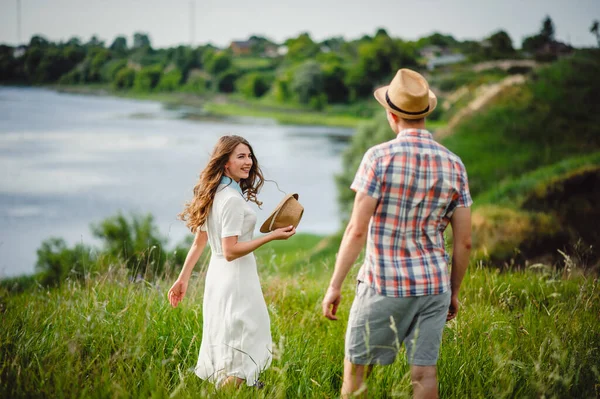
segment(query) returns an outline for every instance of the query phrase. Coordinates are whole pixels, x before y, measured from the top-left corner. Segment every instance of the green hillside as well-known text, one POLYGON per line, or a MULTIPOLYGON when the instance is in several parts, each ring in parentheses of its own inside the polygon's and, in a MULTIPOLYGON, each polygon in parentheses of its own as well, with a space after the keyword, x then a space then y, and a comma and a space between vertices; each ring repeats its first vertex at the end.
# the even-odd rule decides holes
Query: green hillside
POLYGON ((494 104, 460 123, 452 134, 441 142, 460 156, 468 169, 471 189, 474 196, 493 188, 500 182, 509 180, 522 174, 576 155, 583 155, 600 150, 600 101, 597 94, 600 90, 600 50, 583 51, 533 72, 529 77, 528 83, 506 90, 494 104))
MULTIPOLYGON (((524 84, 507 87, 479 111, 463 118, 450 133, 441 138, 441 142, 461 157, 467 168, 471 192, 474 199, 474 238, 477 258, 486 260, 495 267, 541 261, 553 264, 562 262, 564 258, 560 252, 581 257, 588 268, 597 268, 600 258, 599 240, 593 224, 600 220, 595 205, 598 198, 600 159, 600 101, 597 96, 600 91, 600 50, 584 50, 528 73, 524 84)), ((359 128, 343 158, 343 173, 337 179, 340 202, 344 216, 349 215, 354 194, 348 189, 364 153, 370 146, 394 138, 382 112, 377 118, 359 128)), ((456 109, 447 113, 456 115, 456 109)))

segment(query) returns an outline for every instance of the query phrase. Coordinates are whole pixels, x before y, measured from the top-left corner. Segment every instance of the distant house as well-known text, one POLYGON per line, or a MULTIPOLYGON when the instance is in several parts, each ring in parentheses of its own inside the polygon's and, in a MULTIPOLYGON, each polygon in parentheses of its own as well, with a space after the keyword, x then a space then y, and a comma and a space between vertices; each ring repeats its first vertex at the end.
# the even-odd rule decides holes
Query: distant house
POLYGON ((440 56, 444 50, 442 47, 435 45, 432 45, 424 47, 419 51, 420 56, 427 59, 427 60, 440 56))
POLYGON ((490 40, 486 39, 485 39, 481 41, 480 40, 479 45, 483 48, 491 48, 492 46, 492 42, 490 40))
POLYGON ((556 58, 567 55, 573 53, 574 49, 570 45, 557 41, 553 40, 544 44, 544 45, 535 52, 535 57, 543 57, 556 58))
POLYGON ((267 45, 264 51, 263 56, 270 58, 274 58, 279 56, 278 50, 278 46, 276 45, 269 45, 268 47, 267 45))
POLYGON ((27 46, 23 45, 18 45, 20 46, 15 47, 13 51, 13 57, 15 58, 19 58, 23 56, 26 52, 27 50, 27 46))
POLYGON ((288 52, 288 47, 285 45, 281 45, 283 46, 279 46, 277 50, 278 55, 283 56, 285 56, 288 52))
POLYGON ((453 54, 453 50, 447 47, 443 46, 433 45, 428 45, 419 50, 420 56, 428 60, 431 59, 446 55, 449 55, 453 54))
POLYGON ((232 41, 229 47, 235 56, 236 55, 246 55, 251 53, 252 47, 253 42, 249 40, 247 41, 232 41))
POLYGON ((466 60, 466 56, 460 53, 451 54, 443 55, 433 58, 429 59, 427 62, 427 69, 431 71, 438 67, 443 66, 450 65, 462 62, 466 60))

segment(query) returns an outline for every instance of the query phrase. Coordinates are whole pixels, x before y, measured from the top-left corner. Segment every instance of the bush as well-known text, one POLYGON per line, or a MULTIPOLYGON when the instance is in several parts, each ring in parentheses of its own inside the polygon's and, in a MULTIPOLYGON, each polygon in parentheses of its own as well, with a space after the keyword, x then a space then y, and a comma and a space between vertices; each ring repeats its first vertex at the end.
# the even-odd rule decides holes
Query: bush
POLYGON ((294 74, 291 86, 291 88, 297 97, 300 103, 305 104, 309 104, 312 98, 320 96, 323 92, 323 74, 320 65, 314 61, 306 61, 298 67, 294 74))
POLYGON ((119 70, 115 76, 113 81, 112 86, 117 89, 127 89, 133 87, 135 79, 136 72, 133 68, 126 67, 119 70))
POLYGON ((281 73, 277 76, 275 81, 273 85, 273 95, 277 101, 282 102, 286 102, 292 98, 291 86, 291 82, 293 77, 292 72, 288 70, 281 73))
POLYGON ((210 82, 201 75, 199 74, 190 74, 185 84, 182 88, 182 90, 188 92, 197 94, 201 94, 206 92, 210 87, 210 82))
POLYGON ((220 52, 210 56, 207 55, 205 62, 204 61, 205 68, 208 72, 214 75, 219 75, 224 73, 229 70, 232 66, 232 62, 231 58, 226 52, 220 52))
POLYGON ((245 96, 249 98, 257 98, 261 97, 269 91, 272 80, 271 75, 267 75, 262 73, 257 72, 253 72, 245 75, 236 82, 237 91, 241 93, 245 96))
POLYGON ((345 85, 346 71, 340 64, 334 63, 330 64, 325 64, 323 68, 323 89, 327 98, 327 102, 332 103, 346 103, 349 99, 349 88, 345 85))
POLYGON ((175 68, 161 75, 160 80, 157 86, 157 89, 163 91, 174 91, 178 89, 181 83, 182 79, 182 74, 180 70, 175 68))
POLYGON ((59 285, 68 278, 81 279, 92 271, 96 266, 96 259, 92 256, 90 248, 82 244, 78 244, 72 249, 68 248, 64 240, 57 238, 51 238, 42 242, 41 246, 37 251, 38 259, 36 265, 36 269, 40 274, 42 286, 55 286, 59 285))
POLYGON ((235 87, 236 81, 239 77, 239 73, 234 69, 230 69, 218 76, 217 81, 217 91, 225 93, 231 93, 235 91, 235 87))
POLYGON ((110 82, 114 82, 119 71, 127 67, 127 60, 123 59, 114 60, 110 61, 104 65, 101 72, 103 81, 110 82))
POLYGON ((104 252, 115 260, 123 261, 132 274, 146 276, 146 274, 155 275, 163 271, 166 260, 166 255, 164 249, 166 245, 166 239, 161 237, 155 224, 153 216, 149 214, 145 216, 133 214, 128 218, 119 213, 115 216, 108 218, 96 225, 92 225, 92 231, 95 236, 103 241, 104 252))
POLYGON ((153 90, 157 86, 162 74, 162 69, 163 69, 161 65, 153 65, 146 67, 142 68, 139 72, 136 73, 134 82, 133 86, 136 91, 143 92, 147 92, 153 90))
POLYGON ((60 77, 59 82, 59 84, 77 84, 82 82, 83 78, 80 71, 76 68, 60 77))

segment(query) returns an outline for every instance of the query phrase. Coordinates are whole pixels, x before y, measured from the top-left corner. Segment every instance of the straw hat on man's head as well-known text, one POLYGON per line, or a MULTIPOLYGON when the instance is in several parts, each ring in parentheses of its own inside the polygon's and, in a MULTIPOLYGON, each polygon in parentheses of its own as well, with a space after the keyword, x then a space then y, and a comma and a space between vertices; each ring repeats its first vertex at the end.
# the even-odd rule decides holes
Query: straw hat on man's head
POLYGON ((392 113, 404 119, 420 119, 425 117, 431 113, 436 108, 437 102, 437 98, 434 93, 430 90, 426 80, 420 73, 407 69, 400 69, 388 86, 381 87, 374 92, 374 96, 381 105, 392 113))
POLYGON ((297 227, 302 217, 304 209, 302 205, 298 202, 299 194, 287 194, 261 226, 260 231, 262 233, 267 233, 279 228, 290 226, 297 227))

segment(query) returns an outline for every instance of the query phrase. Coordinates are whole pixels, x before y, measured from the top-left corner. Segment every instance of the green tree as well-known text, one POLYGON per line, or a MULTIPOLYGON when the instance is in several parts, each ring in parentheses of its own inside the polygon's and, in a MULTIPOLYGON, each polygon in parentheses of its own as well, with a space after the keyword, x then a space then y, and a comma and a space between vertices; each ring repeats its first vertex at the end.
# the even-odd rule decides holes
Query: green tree
POLYGON ((132 47, 134 50, 146 48, 147 49, 151 49, 151 42, 149 37, 148 34, 144 33, 136 32, 133 37, 133 45, 132 47))
POLYGON ((553 22, 549 16, 548 17, 547 15, 542 24, 542 29, 541 27, 540 35, 548 42, 554 41, 554 39, 555 31, 553 22))
POLYGON ((309 104, 312 98, 318 96, 323 93, 323 74, 320 66, 317 62, 309 60, 300 65, 296 70, 291 86, 291 88, 297 97, 300 103, 305 104, 309 104))
POLYGON ((102 80, 104 81, 113 83, 115 81, 116 77, 120 70, 127 67, 127 59, 113 59, 105 64, 102 68, 102 80))
POLYGON ((346 42, 343 37, 339 36, 340 37, 334 37, 326 39, 320 43, 320 46, 326 47, 328 49, 333 52, 337 53, 341 53, 343 50, 344 46, 346 42))
POLYGON ((545 38, 542 35, 538 34, 531 36, 527 37, 523 40, 522 47, 523 50, 532 53, 534 53, 540 49, 547 43, 545 38))
POLYGON ((255 56, 262 56, 268 48, 276 48, 276 44, 270 40, 264 37, 254 35, 249 38, 250 43, 251 53, 255 56))
POLYGON ((349 90, 345 83, 346 75, 346 70, 339 62, 325 63, 322 68, 323 82, 323 90, 329 103, 344 103, 348 101, 349 97, 349 90))
POLYGON ((232 60, 230 55, 225 52, 221 51, 216 53, 208 58, 205 64, 205 70, 214 75, 218 75, 223 73, 231 68, 232 64, 232 60))
POLYGON ((185 84, 182 88, 184 91, 196 94, 202 94, 206 92, 210 87, 210 83, 204 75, 200 73, 191 73, 188 77, 185 84))
POLYGON ((531 36, 525 38, 522 44, 523 50, 534 53, 539 51, 541 49, 546 45, 554 41, 554 25, 550 17, 548 15, 542 23, 542 26, 539 33, 535 35, 531 36))
POLYGON ((83 60, 84 60, 86 55, 85 50, 83 47, 73 44, 69 44, 63 48, 62 53, 63 51, 63 57, 70 63, 71 67, 75 66, 83 60))
POLYGON ((124 36, 117 36, 114 40, 110 46, 110 50, 120 55, 124 55, 127 51, 128 50, 127 45, 127 38, 124 36))
POLYGON ((590 28, 590 32, 594 34, 596 38, 598 45, 599 48, 600 46, 600 31, 599 22, 596 20, 594 20, 590 28))
POLYGON ((43 37, 39 35, 34 35, 30 40, 29 47, 32 48, 30 47, 46 48, 50 46, 50 42, 43 37))
POLYGON ((487 40, 489 41, 489 47, 484 48, 484 54, 485 58, 497 59, 501 59, 511 57, 515 55, 515 51, 512 44, 512 40, 508 34, 505 31, 501 30, 491 35, 487 40))
POLYGON ((135 74, 135 78, 133 86, 136 91, 143 92, 147 92, 153 90, 157 85, 161 77, 163 67, 160 65, 153 65, 151 66, 145 67, 135 74))
POLYGON ((85 45, 85 47, 90 48, 98 48, 96 47, 104 48, 104 41, 100 40, 96 35, 93 35, 90 39, 85 45))
POLYGON ((112 83, 113 88, 120 89, 127 89, 133 87, 136 73, 134 69, 126 67, 118 70, 112 83))
POLYGON ((180 86, 183 79, 183 76, 180 70, 176 68, 172 68, 163 74, 161 76, 156 89, 163 91, 169 91, 169 92, 177 90, 180 86))
POLYGON ((249 98, 257 98, 261 97, 266 94, 270 87, 271 79, 265 74, 258 72, 252 72, 245 75, 240 79, 236 82, 237 91, 249 98))
POLYGON ((9 82, 13 82, 19 80, 19 62, 14 58, 13 53, 14 49, 10 46, 0 45, 0 81, 9 82))
POLYGON ((111 59, 110 51, 104 48, 100 48, 93 51, 91 51, 89 55, 90 60, 86 78, 86 82, 98 82, 102 81, 102 69, 107 62, 111 59))
POLYGON ((217 81, 216 79, 217 87, 217 91, 225 93, 231 93, 235 91, 236 83, 237 80, 240 76, 238 71, 232 68, 231 68, 217 76, 217 81))
POLYGON ((132 274, 144 276, 148 273, 155 275, 163 271, 166 259, 165 251, 166 239, 160 236, 152 215, 142 216, 133 213, 128 219, 120 213, 115 216, 108 218, 96 225, 92 225, 92 234, 103 242, 103 248, 106 254, 117 260, 123 261, 132 274))
POLYGON ((296 38, 288 39, 285 43, 288 49, 288 51, 285 58, 293 62, 302 61, 313 57, 317 55, 320 51, 319 45, 313 41, 308 33, 302 33, 296 38))
POLYGON ((445 35, 438 32, 432 34, 419 39, 417 42, 417 47, 421 48, 423 47, 430 46, 449 47, 453 47, 458 45, 459 43, 453 36, 449 35, 445 35))
POLYGON ((380 34, 371 41, 359 44, 358 53, 359 61, 349 68, 347 77, 346 84, 350 89, 352 98, 365 97, 372 94, 372 91, 375 86, 389 80, 399 67, 412 67, 416 66, 416 55, 414 47, 410 46, 399 40, 395 40, 380 34))
POLYGON ((42 242, 41 246, 37 251, 37 257, 36 270, 41 276, 41 283, 45 286, 55 286, 59 285, 68 278, 77 279, 83 278, 97 267, 95 258, 92 254, 91 248, 82 244, 77 244, 73 249, 69 249, 63 239, 55 238, 51 238, 42 242))
POLYGON ((202 49, 198 48, 194 49, 184 46, 180 46, 169 50, 167 56, 168 60, 176 65, 183 75, 184 79, 186 79, 190 71, 195 68, 200 68, 202 65, 201 57, 202 53, 202 49))
POLYGON ((293 72, 289 69, 284 69, 286 70, 279 71, 277 75, 272 89, 273 95, 277 101, 282 102, 286 102, 292 98, 292 94, 291 83, 293 79, 293 72))

